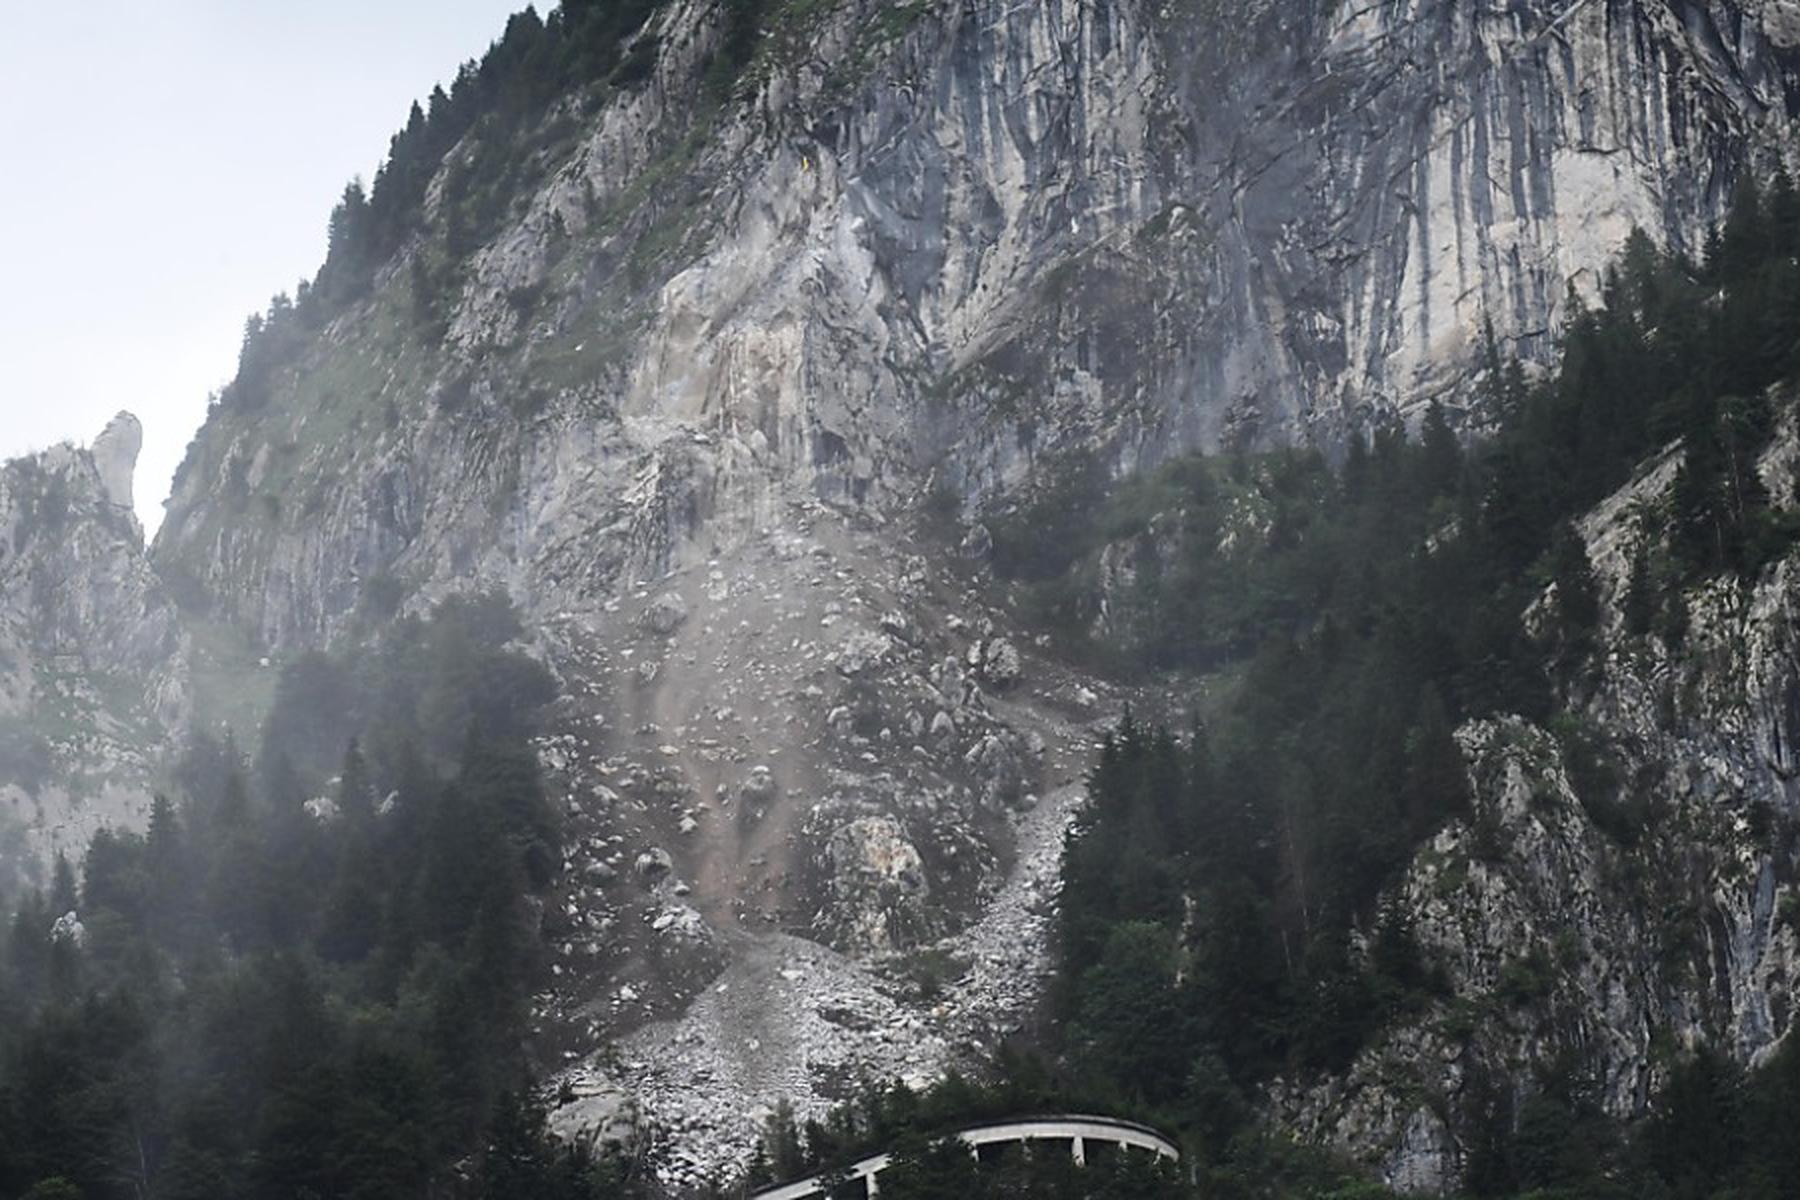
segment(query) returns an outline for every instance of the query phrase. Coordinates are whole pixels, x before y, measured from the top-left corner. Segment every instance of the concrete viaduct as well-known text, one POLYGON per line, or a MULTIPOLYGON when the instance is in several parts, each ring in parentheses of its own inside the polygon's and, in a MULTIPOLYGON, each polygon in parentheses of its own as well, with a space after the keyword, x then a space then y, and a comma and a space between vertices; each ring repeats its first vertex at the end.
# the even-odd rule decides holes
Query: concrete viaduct
MULTIPOLYGON (((1088 1145, 1096 1143, 1146 1151, 1179 1162, 1181 1152, 1173 1142, 1150 1127, 1112 1118, 1076 1115, 1066 1115, 1024 1119, 970 1128, 954 1134, 976 1154, 988 1146, 1039 1142, 1068 1143, 1075 1163, 1085 1163, 1088 1145)), ((821 1200, 825 1195, 821 1178, 817 1176, 755 1193, 749 1200, 821 1200)), ((854 1163, 846 1172, 851 1181, 862 1180, 868 1197, 879 1197, 878 1175, 889 1165, 891 1155, 879 1154, 854 1163)))

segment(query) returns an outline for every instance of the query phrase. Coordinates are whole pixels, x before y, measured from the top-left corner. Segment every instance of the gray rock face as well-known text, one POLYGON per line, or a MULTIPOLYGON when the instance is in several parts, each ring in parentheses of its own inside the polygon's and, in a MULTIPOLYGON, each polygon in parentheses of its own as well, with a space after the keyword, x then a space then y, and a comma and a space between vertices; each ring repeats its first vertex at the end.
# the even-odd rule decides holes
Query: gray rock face
POLYGON ((186 636, 173 603, 149 563, 130 503, 130 476, 140 432, 135 419, 121 413, 88 451, 65 445, 0 465, 0 826, 25 828, 24 856, 16 861, 0 856, 0 875, 34 876, 60 849, 77 858, 102 825, 135 826, 148 817, 150 779, 159 758, 189 719, 191 708, 186 636))
POLYGON ((1010 638, 998 637, 986 642, 982 652, 981 668, 982 676, 992 685, 1000 689, 1008 688, 1017 683, 1023 671, 1022 659, 1016 646, 1010 638))
POLYGON ((627 1155, 635 1149, 642 1133, 640 1112, 634 1097, 601 1072, 590 1068, 572 1072, 560 1081, 561 1093, 547 1115, 547 1126, 552 1136, 567 1145, 580 1147, 596 1155, 618 1154, 627 1155))
POLYGON ((648 884, 654 884, 667 877, 673 869, 673 860, 667 851, 659 847, 653 847, 638 855, 634 864, 634 868, 640 878, 648 884))
POLYGON ((760 764, 752 769, 740 788, 740 797, 745 804, 759 808, 765 806, 775 799, 778 793, 778 784, 770 767, 760 764))
MULTIPOLYGON (((1666 496, 1680 461, 1675 453, 1656 461, 1580 523, 1604 605, 1593 690, 1566 700, 1615 749, 1618 786, 1576 777, 1558 737, 1517 718, 1469 725, 1459 732, 1474 791, 1474 817, 1450 826, 1420 852, 1394 898, 1410 916, 1424 955, 1451 980, 1453 998, 1371 1046, 1344 1077, 1276 1087, 1273 1108, 1295 1125, 1358 1155, 1398 1189, 1419 1192, 1453 1190, 1460 1178, 1471 1114, 1497 1079, 1530 1094, 1518 1066, 1567 1056, 1604 1112, 1626 1120, 1641 1116, 1666 1078, 1668 1059, 1654 1048, 1708 1045, 1749 1066, 1765 1061, 1792 1029, 1800 987, 1800 939, 1792 922, 1791 824, 1798 815, 1791 760, 1800 678, 1800 556, 1791 555, 1753 583, 1716 582, 1690 596, 1690 626, 1681 647, 1626 633, 1622 609, 1633 552, 1646 534, 1638 515, 1666 496)), ((1790 411, 1760 467, 1772 494, 1791 506, 1800 435, 1790 411)))
POLYGON ((70 911, 57 918, 50 930, 50 936, 53 941, 70 943, 78 948, 85 945, 87 934, 85 926, 80 920, 76 912, 70 911))
POLYGON ((1570 291, 1592 297, 1599 271, 1635 224, 1661 242, 1693 248, 1749 164, 1773 165, 1795 78, 1791 5, 1652 0, 1471 6, 1450 0, 1218 6, 1217 0, 976 0, 925 5, 910 23, 877 17, 878 0, 842 0, 805 29, 806 54, 772 44, 752 93, 694 142, 688 100, 716 35, 708 3, 689 0, 655 17, 663 50, 650 81, 600 107, 574 149, 472 262, 443 347, 414 345, 406 323, 364 319, 406 301, 407 271, 389 273, 365 305, 327 329, 307 361, 406 361, 347 393, 214 415, 182 474, 157 553, 201 581, 220 611, 278 647, 341 630, 380 582, 406 580, 425 598, 470 578, 504 586, 545 612, 600 597, 753 536, 799 496, 880 515, 910 505, 931 480, 980 509, 1054 477, 1065 451, 1130 469, 1194 446, 1320 441, 1438 395, 1459 403, 1490 326, 1502 348, 1534 359, 1549 351, 1570 291), (226 519, 248 492, 265 495, 263 520, 226 519))
POLYGON ((100 477, 101 488, 108 503, 127 512, 133 511, 133 480, 137 458, 142 446, 142 425, 135 415, 122 411, 111 420, 93 444, 90 452, 100 477))
POLYGON ((916 931, 928 922, 929 886, 922 857, 897 820, 886 816, 865 816, 849 822, 832 834, 825 851, 834 897, 833 915, 835 943, 862 954, 887 952, 916 941, 916 931))
POLYGON ((687 620, 688 612, 685 602, 676 593, 664 593, 656 598, 645 610, 643 620, 646 628, 657 634, 666 636, 672 633, 687 620))

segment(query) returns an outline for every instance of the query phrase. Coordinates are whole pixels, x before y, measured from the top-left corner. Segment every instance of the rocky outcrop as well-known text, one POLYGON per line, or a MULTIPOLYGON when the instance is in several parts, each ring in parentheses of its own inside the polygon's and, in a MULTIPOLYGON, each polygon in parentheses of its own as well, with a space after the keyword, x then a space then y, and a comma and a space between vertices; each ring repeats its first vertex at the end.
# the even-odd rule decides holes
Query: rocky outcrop
MULTIPOLYGON (((1513 1119, 1535 1085, 1520 1064, 1557 1064, 1601 1112, 1626 1121, 1644 1116, 1675 1053, 1707 1045, 1746 1065, 1760 1064, 1791 1031, 1800 989, 1800 933, 1794 923, 1800 818, 1791 754, 1800 685, 1800 556, 1791 555, 1748 582, 1716 580, 1689 593, 1687 627, 1678 645, 1656 632, 1632 635, 1622 614, 1633 559, 1656 534, 1644 518, 1666 500, 1681 459, 1678 447, 1658 457, 1580 523, 1602 600, 1601 643, 1565 698, 1574 715, 1552 731, 1515 718, 1471 725, 1459 732, 1474 792, 1471 817, 1450 826, 1420 851, 1392 899, 1407 916, 1428 963, 1445 973, 1449 996, 1372 1046, 1343 1078, 1276 1088, 1274 1109, 1294 1124, 1355 1153, 1397 1187, 1428 1193, 1455 1188, 1478 1120, 1513 1119), (1495 1116, 1494 1088, 1507 1092, 1495 1116)), ((1761 467, 1772 494, 1790 505, 1800 436, 1788 412, 1761 467)))
POLYGON ((733 103, 702 129, 687 100, 718 36, 708 0, 683 0, 655 16, 660 57, 643 86, 615 94, 467 271, 442 345, 419 343, 404 261, 276 378, 277 403, 215 413, 182 473, 157 554, 269 645, 312 643, 410 591, 426 597, 475 575, 548 612, 589 603, 766 528, 794 496, 889 515, 935 485, 976 504, 1001 503, 1077 453, 1130 469, 1194 446, 1318 441, 1457 389, 1483 361, 1485 331, 1526 359, 1547 354, 1571 289, 1587 294, 1631 227, 1692 249, 1750 163, 1773 164, 1793 78, 1792 16, 1786 4, 1534 0, 1498 7, 1429 0, 1314 6, 1262 3, 1216 11, 1212 0, 891 5, 845 0, 773 35, 733 103), (351 368, 354 388, 321 383, 351 368))
POLYGON ((929 889, 920 852, 906 838, 904 830, 893 817, 867 815, 848 822, 831 835, 825 851, 833 891, 832 910, 838 940, 862 954, 885 952, 918 940, 916 929, 929 919, 929 889))
POLYGON ((94 831, 106 824, 138 825, 148 814, 149 779, 158 756, 187 721, 191 707, 185 633, 173 604, 149 562, 131 506, 131 478, 141 434, 136 418, 121 413, 89 450, 65 444, 0 466, 0 824, 26 830, 21 856, 0 868, 30 876, 59 850, 78 858, 94 831))
POLYGON ((601 1072, 584 1069, 572 1073, 561 1082, 555 1104, 549 1111, 546 1124, 550 1135, 566 1144, 579 1147, 596 1156, 617 1155, 628 1157, 636 1150, 644 1132, 637 1103, 630 1094, 601 1072))
POLYGON ((104 499, 116 508, 129 512, 133 511, 133 480, 138 455, 142 448, 143 436, 142 425, 134 414, 122 411, 113 418, 95 440, 90 450, 99 477, 104 499))

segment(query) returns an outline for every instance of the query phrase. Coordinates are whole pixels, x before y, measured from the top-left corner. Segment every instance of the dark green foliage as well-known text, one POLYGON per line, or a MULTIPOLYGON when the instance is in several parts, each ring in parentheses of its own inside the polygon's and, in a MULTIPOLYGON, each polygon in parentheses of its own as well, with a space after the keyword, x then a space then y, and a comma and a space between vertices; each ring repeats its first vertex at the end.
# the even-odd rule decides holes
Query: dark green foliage
POLYGON ((489 1131, 489 1138, 482 1161, 480 1194, 488 1200, 590 1200, 621 1195, 621 1170, 617 1163, 597 1163, 581 1149, 547 1151, 543 1107, 528 1099, 509 1095, 501 1098, 489 1131))
POLYGON ((1658 1111, 1646 1138, 1649 1165, 1677 1196, 1715 1196, 1720 1181, 1741 1165, 1744 1158, 1743 1100, 1741 1075, 1729 1061, 1710 1049, 1702 1049, 1696 1056, 1678 1065, 1658 1102, 1658 1111))
POLYGON ((1089 782, 1093 802, 1078 820, 1065 865, 1064 962, 1083 965, 1064 977, 1070 1041, 1078 1057, 1122 1090, 1156 1104, 1220 1107, 1215 1094, 1183 1099, 1198 1061, 1216 1063, 1241 1088, 1288 1064, 1341 1066, 1373 1026, 1410 1006, 1430 985, 1429 973, 1404 951, 1411 934, 1390 926, 1376 968, 1359 967, 1347 953, 1347 933, 1421 838, 1468 809, 1467 784, 1450 717, 1415 635, 1375 629, 1359 653, 1351 636, 1327 629, 1312 647, 1280 642, 1256 656, 1228 719, 1180 744, 1165 732, 1145 730, 1128 719, 1108 740, 1089 782), (1153 1030, 1109 1032, 1098 1014, 1157 1013, 1153 1030), (1147 950, 1157 936, 1169 940, 1157 968, 1147 950))
POLYGON ((1592 568, 1583 539, 1569 524, 1563 523, 1553 537, 1549 550, 1551 581, 1555 589, 1555 610, 1559 640, 1578 655, 1587 648, 1599 617, 1599 603, 1592 568))
POLYGON ((1126 922, 1112 927, 1098 961, 1084 971, 1078 983, 1081 1001, 1070 1036, 1079 1040, 1079 1053, 1091 1061, 1107 1064, 1107 1070, 1135 1081, 1149 1099, 1160 1101, 1179 1094, 1188 1077, 1186 1015, 1171 984, 1178 974, 1174 940, 1160 925, 1149 922, 1126 922))
POLYGON ((263 734, 262 763, 265 770, 275 757, 284 755, 308 787, 317 787, 339 767, 345 746, 359 730, 367 732, 359 752, 376 772, 391 776, 400 771, 406 753, 423 753, 430 763, 441 766, 456 760, 471 733, 489 741, 514 742, 526 732, 530 717, 554 695, 554 682, 545 667, 505 647, 523 632, 505 597, 486 594, 446 599, 428 619, 409 618, 390 626, 373 654, 361 651, 336 657, 313 653, 301 657, 283 674, 263 734))
POLYGON ((1048 465, 1043 473, 1049 481, 1030 506, 993 519, 994 566, 1007 577, 1031 581, 1052 579, 1065 573, 1074 562, 1098 546, 1102 530, 1095 525, 1095 514, 1108 492, 1108 477, 1103 466, 1090 455, 1073 454, 1048 465))
POLYGON ((55 539, 66 531, 70 519, 71 497, 66 476, 60 472, 47 471, 38 458, 26 457, 5 464, 9 477, 6 481, 17 514, 11 533, 11 553, 20 554, 28 543, 37 538, 55 539))
POLYGON ((1552 723, 1552 730, 1557 736, 1564 766, 1577 799, 1594 824, 1622 846, 1629 847, 1637 845, 1655 814, 1651 805, 1628 789, 1615 751, 1590 724, 1564 715, 1552 723))
MULTIPOLYGON (((369 186, 351 181, 330 217, 327 257, 311 284, 302 284, 293 299, 277 295, 266 314, 249 318, 236 378, 218 397, 226 407, 254 410, 267 403, 276 372, 296 361, 311 335, 369 290, 378 270, 424 229, 424 196, 454 147, 465 151, 445 175, 445 245, 454 264, 485 241, 507 213, 509 203, 545 169, 545 153, 568 143, 570 125, 545 119, 559 99, 585 100, 593 89, 638 83, 655 67, 656 40, 635 36, 665 0, 566 0, 545 19, 530 7, 515 15, 480 60, 464 63, 448 91, 435 87, 426 104, 413 104, 406 123, 391 139, 388 156, 369 186)), ((422 327, 438 327, 437 299, 455 283, 454 267, 429 264, 423 249, 413 259, 413 302, 422 327)), ((733 78, 753 48, 763 5, 733 2, 725 59, 733 78)))
POLYGON ((61 864, 48 897, 28 896, 13 921, 0 978, 0 1194, 202 1197, 461 1195, 570 1198, 618 1194, 610 1169, 551 1147, 540 1110, 525 1098, 519 1046, 538 953, 530 893, 547 885, 560 858, 558 830, 525 740, 550 689, 540 670, 505 648, 519 626, 502 602, 479 599, 447 602, 431 619, 402 624, 353 671, 332 658, 306 657, 286 673, 255 782, 233 744, 200 739, 177 772, 186 803, 157 797, 145 835, 100 833, 88 849, 77 897, 73 872, 61 864), (323 789, 322 770, 336 771, 337 818, 322 824, 301 807, 323 789), (88 933, 85 949, 48 935, 56 915, 76 909, 88 933), (384 755, 367 755, 352 734, 368 721, 382 722, 384 755))
MULTIPOLYGON (((1306 452, 1172 463, 1152 478, 1111 484, 1096 464, 1061 473, 1031 509, 994 520, 995 564, 1066 629, 1088 637, 1105 600, 1111 646, 1137 671, 1209 670, 1223 686, 1199 706, 1210 722, 1184 742, 1127 718, 1103 748, 1066 853, 1060 988, 1065 1052, 1087 1080, 1153 1106, 1203 1138, 1207 1153, 1238 1161, 1245 1098, 1273 1074, 1342 1069, 1377 1028, 1431 1005, 1443 986, 1400 912, 1378 898, 1446 821, 1469 820, 1468 850, 1490 862, 1507 854, 1495 812, 1474 812, 1454 729, 1468 719, 1517 712, 1554 730, 1573 791, 1592 820, 1629 854, 1656 818, 1653 795, 1623 772, 1606 738, 1558 708, 1584 691, 1607 614, 1578 519, 1668 448, 1682 457, 1672 496, 1631 516, 1640 526, 1619 604, 1626 636, 1678 645, 1686 630, 1686 591, 1713 576, 1750 578, 1793 547, 1794 521, 1775 512, 1756 468, 1800 367, 1800 200, 1784 179, 1766 204, 1746 191, 1704 269, 1660 253, 1639 234, 1604 283, 1603 308, 1575 311, 1555 374, 1532 385, 1492 347, 1488 386, 1499 432, 1464 449, 1434 404, 1412 440, 1391 429, 1353 440, 1339 469, 1306 452), (1103 546, 1133 565, 1132 586, 1100 596, 1094 564, 1103 546)), ((1601 1118, 1590 1089, 1560 1080, 1519 1094, 1469 1089, 1470 1185, 1479 1194, 1625 1195, 1626 1148, 1601 1118)), ((1711 1077, 1674 1087, 1665 1102, 1694 1116, 1704 1147, 1671 1140, 1654 1172, 1679 1195, 1727 1174, 1743 1084, 1711 1077)), ((1566 964, 1539 947, 1505 965, 1491 1003, 1526 1016, 1550 1004, 1566 964)))
POLYGON ((755 53, 765 11, 771 7, 771 0, 723 0, 724 32, 718 53, 728 70, 734 73, 749 63, 755 53))
POLYGON ((1354 645, 1373 624, 1405 616, 1400 628, 1426 636, 1429 655, 1448 653, 1436 680, 1452 713, 1507 708, 1540 716, 1548 700, 1535 676, 1541 661, 1521 645, 1518 615, 1545 580, 1557 583, 1552 644, 1540 648, 1567 663, 1583 655, 1598 612, 1591 567, 1570 522, 1623 483, 1647 456, 1678 439, 1683 461, 1669 513, 1667 564, 1646 560, 1631 628, 1648 632, 1654 611, 1666 636, 1680 635, 1679 589, 1721 571, 1753 574, 1792 542, 1792 521, 1773 514, 1754 465, 1775 420, 1768 392, 1800 363, 1800 256, 1754 194, 1735 209, 1720 256, 1700 271, 1635 234, 1605 284, 1603 309, 1575 309, 1556 375, 1530 387, 1490 342, 1489 399, 1506 418, 1498 435, 1464 452, 1457 444, 1443 408, 1430 407, 1413 442, 1389 429, 1351 442, 1340 473, 1312 454, 1288 452, 1254 460, 1173 463, 1155 478, 1109 485, 1105 470, 1091 458, 1060 465, 1032 507, 993 520, 996 568, 1038 590, 1037 609, 1084 633, 1101 607, 1085 563, 1103 544, 1136 545, 1140 551, 1137 594, 1106 598, 1143 615, 1120 634, 1128 657, 1148 667, 1214 667, 1327 624, 1354 645), (1764 247, 1754 255, 1730 250, 1747 241, 1764 247), (1146 533, 1156 512, 1164 515, 1157 538, 1146 533))
MULTIPOLYGON (((391 256, 417 227, 425 191, 449 150, 474 131, 511 161, 502 165, 491 149, 476 148, 484 163, 473 182, 483 186, 518 167, 520 132, 541 120, 554 100, 605 81, 622 60, 630 42, 634 61, 628 74, 640 79, 648 71, 655 48, 649 39, 630 40, 665 0, 580 0, 561 4, 546 20, 529 8, 510 19, 505 30, 480 61, 464 64, 448 92, 435 88, 424 108, 415 103, 405 127, 394 136, 387 161, 377 174, 365 206, 348 193, 333 217, 333 232, 344 226, 343 255, 336 238, 320 280, 363 280, 391 256)), ((495 212, 491 202, 481 209, 484 219, 495 212)))

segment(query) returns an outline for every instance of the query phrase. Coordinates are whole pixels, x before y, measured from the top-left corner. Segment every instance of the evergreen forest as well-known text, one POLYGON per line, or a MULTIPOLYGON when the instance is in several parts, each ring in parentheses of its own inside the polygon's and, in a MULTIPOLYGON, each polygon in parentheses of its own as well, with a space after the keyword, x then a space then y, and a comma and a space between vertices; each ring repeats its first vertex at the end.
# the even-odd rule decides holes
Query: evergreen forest
MULTIPOLYGON (((1162 551, 1136 579, 1135 618, 1107 651, 1147 678, 1225 677, 1224 698, 1195 699, 1191 725, 1173 730, 1128 719, 1108 740, 1088 780, 1092 799, 1067 849, 1062 910, 1061 1050, 1081 1084, 1166 1113, 1227 1179, 1266 1151, 1250 1118, 1259 1088, 1276 1077, 1343 1070, 1377 1031, 1415 1017, 1444 991, 1400 912, 1380 900, 1421 845, 1451 820, 1478 822, 1453 730, 1468 719, 1520 713, 1555 731, 1588 816, 1628 852, 1659 817, 1657 802, 1622 777, 1604 737, 1575 711, 1592 672, 1601 616, 1592 567, 1572 523, 1662 453, 1681 456, 1667 503, 1637 517, 1649 524, 1622 602, 1626 637, 1681 648, 1691 591, 1722 578, 1752 579, 1791 551, 1798 531, 1788 497, 1772 500, 1754 467, 1781 423, 1794 421, 1800 356, 1800 198, 1784 175, 1766 194, 1747 184, 1699 264, 1659 252, 1639 233, 1605 280, 1602 303, 1571 321, 1556 370, 1537 380, 1492 354, 1485 398, 1498 428, 1460 443, 1435 404, 1414 436, 1379 429, 1336 466, 1311 451, 1184 461, 1116 487, 1072 469, 1061 491, 996 527, 997 552, 1041 619, 1078 644, 1097 610, 1092 553, 1105 543, 1155 539, 1162 551), (1221 528, 1246 503, 1260 508, 1267 532, 1251 554, 1221 551, 1221 528)), ((1748 1077, 1707 1049, 1677 1061, 1651 1123, 1635 1131, 1612 1128, 1598 1114, 1593 1082, 1574 1069, 1544 1078, 1521 1108, 1495 1088, 1469 1120, 1485 1132, 1469 1156, 1468 1187, 1473 1196, 1786 1196, 1800 1174, 1787 1130, 1800 1115, 1800 1053, 1792 1045, 1748 1077)), ((1531 1005, 1554 962, 1522 963, 1494 1004, 1531 1005)))
POLYGON ((59 860, 49 890, 27 897, 11 919, 0 980, 0 1195, 45 1200, 124 1198, 502 1196, 524 1199, 605 1195, 616 1169, 551 1145, 520 1046, 539 950, 535 911, 559 858, 559 831, 527 739, 555 684, 538 664, 509 647, 520 627, 505 601, 478 596, 444 601, 429 618, 399 621, 366 657, 307 656, 286 668, 254 762, 229 738, 197 737, 179 765, 177 798, 157 797, 145 834, 100 832, 80 866, 59 860))

